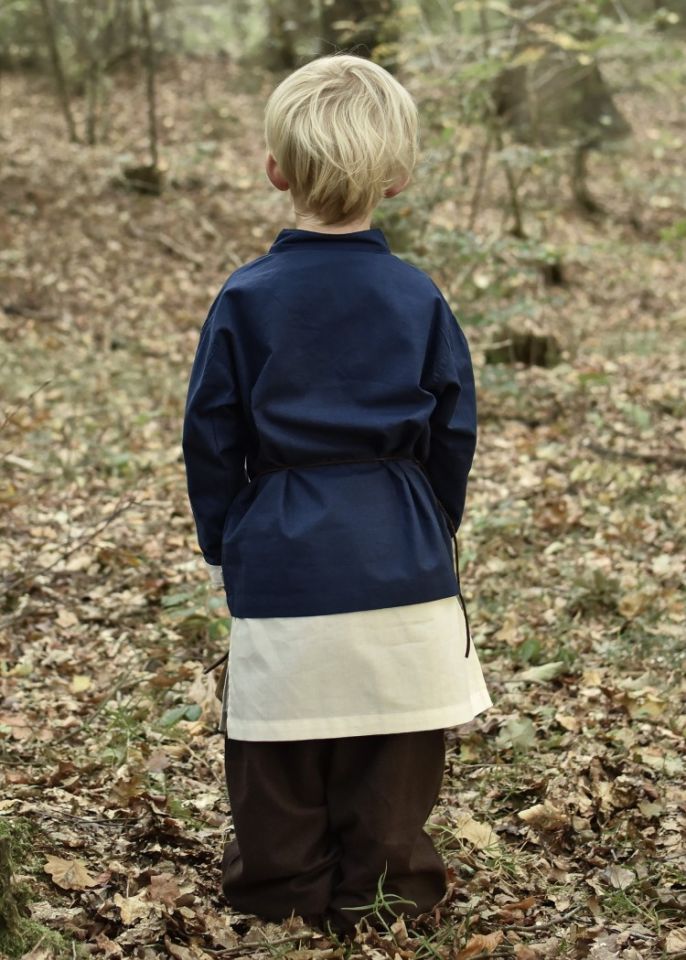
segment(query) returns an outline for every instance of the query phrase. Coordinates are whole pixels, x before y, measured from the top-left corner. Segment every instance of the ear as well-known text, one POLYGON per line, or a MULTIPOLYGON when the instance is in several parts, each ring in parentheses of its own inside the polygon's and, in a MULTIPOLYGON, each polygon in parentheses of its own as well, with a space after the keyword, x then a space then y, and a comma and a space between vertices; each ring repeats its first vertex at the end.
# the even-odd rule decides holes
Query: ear
POLYGON ((287 191, 289 188, 289 184, 279 167, 277 162, 273 155, 269 152, 266 158, 265 167, 267 175, 270 181, 275 188, 281 191, 287 191))
POLYGON ((410 177, 408 174, 406 177, 393 183, 390 187, 386 188, 383 195, 387 198, 391 198, 396 196, 404 190, 408 185, 410 181, 410 177))

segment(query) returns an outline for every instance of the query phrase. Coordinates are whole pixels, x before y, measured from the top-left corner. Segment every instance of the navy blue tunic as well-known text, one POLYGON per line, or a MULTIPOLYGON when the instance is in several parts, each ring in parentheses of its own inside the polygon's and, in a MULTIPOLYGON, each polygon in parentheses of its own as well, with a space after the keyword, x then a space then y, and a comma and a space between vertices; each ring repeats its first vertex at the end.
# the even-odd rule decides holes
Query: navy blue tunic
POLYGON ((476 415, 473 373, 467 342, 439 289, 426 274, 394 256, 379 228, 339 235, 285 228, 266 254, 235 271, 223 285, 204 322, 190 380, 183 429, 183 447, 190 499, 202 554, 209 563, 222 565, 229 606, 235 618, 316 616, 391 607, 455 596, 458 591, 449 522, 459 527, 476 440, 476 415))

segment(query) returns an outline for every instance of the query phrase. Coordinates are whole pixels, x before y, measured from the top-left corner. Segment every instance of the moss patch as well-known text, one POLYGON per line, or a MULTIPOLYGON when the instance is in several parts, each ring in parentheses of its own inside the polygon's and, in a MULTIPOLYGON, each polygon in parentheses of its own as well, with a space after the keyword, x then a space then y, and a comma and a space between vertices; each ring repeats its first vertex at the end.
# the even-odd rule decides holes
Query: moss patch
POLYGON ((31 898, 29 888, 24 884, 17 882, 14 877, 16 865, 28 863, 32 859, 33 827, 25 818, 0 818, 0 954, 12 958, 21 956, 40 942, 57 958, 72 956, 71 943, 60 934, 31 919, 29 915, 28 903, 31 898))

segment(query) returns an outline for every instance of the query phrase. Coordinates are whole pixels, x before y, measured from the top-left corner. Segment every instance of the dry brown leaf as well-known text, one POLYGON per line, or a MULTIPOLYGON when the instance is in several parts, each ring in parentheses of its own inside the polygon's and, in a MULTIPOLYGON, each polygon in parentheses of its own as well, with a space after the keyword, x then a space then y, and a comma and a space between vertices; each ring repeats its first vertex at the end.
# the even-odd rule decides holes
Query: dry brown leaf
POLYGON ((124 897, 120 894, 116 893, 113 898, 113 902, 119 907, 122 922, 128 926, 133 924, 137 921, 148 917, 153 907, 147 896, 147 890, 143 890, 141 893, 131 897, 124 897))
POLYGON ((85 862, 79 859, 69 860, 49 855, 43 868, 52 878, 55 883, 63 889, 72 890, 83 890, 98 884, 99 880, 88 873, 85 862))
POLYGON ((64 608, 60 608, 57 613, 56 620, 59 625, 64 628, 69 628, 75 626, 79 623, 78 617, 71 611, 64 608))
POLYGON ((71 682, 71 691, 74 693, 79 693, 88 690, 92 685, 92 678, 87 675, 73 675, 71 682))
POLYGON ((615 864, 611 864, 607 869, 606 873, 610 883, 615 889, 623 890, 630 886, 636 879, 636 874, 632 871, 615 864))
POLYGON ((390 929, 393 934, 397 944, 402 947, 408 942, 408 934, 403 916, 392 924, 390 929))
POLYGON ((499 930, 486 935, 478 934, 473 935, 463 949, 458 952, 455 960, 469 960, 483 953, 492 953, 502 941, 504 936, 503 931, 499 930))
POLYGON ((104 954, 105 957, 116 958, 121 958, 123 955, 123 951, 120 945, 108 937, 104 933, 100 932, 94 938, 94 944, 98 947, 100 952, 104 954))
POLYGON ((564 826, 567 821, 566 815, 549 801, 545 801, 544 803, 535 805, 529 808, 519 811, 518 817, 527 823, 545 830, 554 830, 559 829, 564 826))
POLYGON ((171 759, 168 751, 162 748, 156 748, 150 755, 145 762, 145 768, 150 772, 158 773, 163 771, 171 764, 171 759))
POLYGON ((516 911, 526 911, 532 908, 536 904, 537 900, 535 896, 531 895, 520 901, 503 903, 501 909, 509 912, 516 911))
POLYGON ((518 944, 515 946, 514 955, 517 960, 540 960, 541 954, 531 947, 523 944, 518 944))
POLYGON ((194 960, 194 954, 190 949, 182 945, 173 943, 166 935, 163 940, 170 956, 174 957, 177 960, 194 960))
POLYGON ((623 692, 619 701, 629 715, 631 719, 658 718, 663 715, 668 703, 653 688, 623 692))
POLYGON ((116 781, 112 787, 110 795, 112 804, 126 807, 133 798, 140 796, 144 789, 145 780, 141 772, 134 772, 127 778, 122 778, 116 781))
MULTIPOLYGON (((33 728, 30 721, 21 713, 4 712, 0 714, 0 727, 7 727, 13 739, 18 740, 24 740, 33 737, 33 728)), ((3 736, 3 732, 0 728, 0 738, 3 736)))
POLYGON ((172 951, 179 946, 171 943, 166 936, 165 938, 165 942, 168 946, 169 951, 172 956, 178 956, 178 960, 214 960, 214 955, 203 950, 197 943, 191 942, 188 952, 181 955, 177 955, 172 951))
POLYGON ((218 915, 210 912, 205 914, 204 920, 207 932, 215 944, 223 949, 232 950, 236 948, 240 942, 240 938, 230 925, 230 919, 228 915, 224 914, 218 915))
POLYGON ((680 928, 669 933, 665 940, 665 952, 668 954, 680 953, 686 950, 686 928, 680 928))
POLYGON ((151 875, 148 891, 149 898, 165 904, 170 907, 174 906, 175 902, 180 895, 180 889, 178 883, 172 874, 151 875))
POLYGON ((490 825, 481 823, 477 821, 469 814, 464 814, 459 816, 454 830, 456 836, 469 842, 477 849, 495 851, 500 845, 499 839, 490 825))
POLYGON ((555 713, 555 720, 565 729, 571 732, 578 732, 581 727, 581 721, 575 716, 561 712, 555 713))

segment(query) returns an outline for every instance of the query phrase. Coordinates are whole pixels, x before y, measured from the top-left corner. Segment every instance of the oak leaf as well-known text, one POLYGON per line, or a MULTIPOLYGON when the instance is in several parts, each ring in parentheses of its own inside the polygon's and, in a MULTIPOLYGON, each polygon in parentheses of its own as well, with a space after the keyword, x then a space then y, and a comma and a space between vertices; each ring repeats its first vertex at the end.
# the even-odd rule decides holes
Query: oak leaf
POLYGON ((83 890, 96 885, 100 882, 88 873, 85 862, 79 859, 69 860, 49 855, 43 868, 52 878, 54 883, 64 889, 71 890, 83 890))
POLYGON ((128 926, 132 925, 139 920, 147 918, 151 911, 152 906, 147 896, 147 891, 145 890, 138 894, 132 897, 125 897, 118 893, 114 894, 113 901, 120 911, 121 919, 124 924, 128 926))

